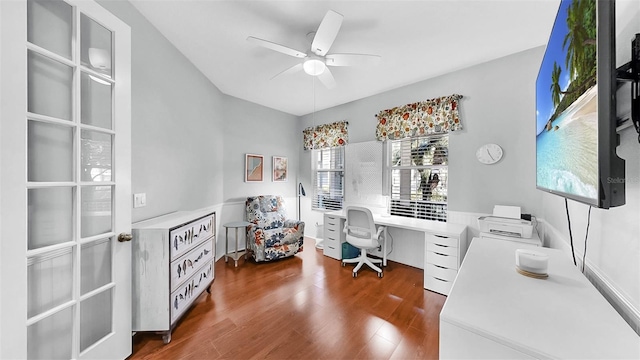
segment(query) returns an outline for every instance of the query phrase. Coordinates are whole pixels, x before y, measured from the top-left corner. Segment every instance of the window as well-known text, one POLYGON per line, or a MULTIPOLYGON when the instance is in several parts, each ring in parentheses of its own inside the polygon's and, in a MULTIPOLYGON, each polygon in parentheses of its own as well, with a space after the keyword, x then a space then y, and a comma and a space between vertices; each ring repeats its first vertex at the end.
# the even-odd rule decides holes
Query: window
POLYGON ((312 159, 314 187, 312 202, 312 208, 319 210, 338 210, 342 208, 344 193, 343 189, 344 169, 344 146, 324 149, 312 150, 312 159))
POLYGON ((448 134, 439 135, 390 141, 389 145, 390 197, 390 211, 392 215, 396 215, 431 220, 446 221, 447 215, 448 146, 448 134))

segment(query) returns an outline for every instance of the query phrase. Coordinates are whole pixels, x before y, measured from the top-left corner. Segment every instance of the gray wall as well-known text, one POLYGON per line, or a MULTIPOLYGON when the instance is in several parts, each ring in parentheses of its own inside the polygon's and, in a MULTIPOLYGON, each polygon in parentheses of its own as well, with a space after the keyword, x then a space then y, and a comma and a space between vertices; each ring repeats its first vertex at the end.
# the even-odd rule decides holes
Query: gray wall
MULTIPOLYGON (((299 157, 298 144, 302 142, 302 134, 298 132, 298 117, 226 95, 225 100, 226 107, 225 120, 221 129, 223 134, 224 156, 223 166, 224 194, 224 201, 244 201, 249 195, 278 194, 287 197, 295 197, 296 175, 298 171, 299 157), (244 182, 245 157, 247 153, 264 155, 264 182, 244 182), (289 170, 289 179, 285 182, 272 182, 272 159, 273 155, 287 157, 289 170)), ((295 211, 294 204, 288 204, 288 208, 295 211)))
MULTIPOLYGON (((376 114, 381 110, 409 103, 457 93, 465 96, 460 102, 460 115, 464 130, 450 134, 448 205, 450 210, 490 214, 495 204, 522 206, 524 212, 539 214, 539 195, 535 190, 535 78, 545 48, 541 47, 530 50, 373 96, 302 117, 299 131, 309 126, 341 120, 348 120, 350 143, 375 140, 376 114), (484 143, 496 143, 502 146, 505 155, 499 163, 492 165, 482 165, 476 160, 475 151, 484 143)), ((305 152, 301 159, 300 169, 310 169, 310 152, 305 152)), ((310 171, 303 170, 301 177, 305 186, 310 188, 310 171)))
MULTIPOLYGON (((133 209, 132 218, 133 222, 175 211, 221 206, 226 202, 245 199, 247 195, 274 193, 293 198, 295 194, 295 181, 299 159, 298 143, 302 141, 297 129, 297 117, 229 96, 222 93, 154 27, 128 1, 112 1, 100 0, 100 4, 131 26, 132 40, 132 189, 134 193, 146 193, 148 206, 133 209), (244 183, 244 153, 261 154, 265 156, 265 181, 261 183, 244 183), (289 157, 290 181, 275 183, 271 181, 272 155, 289 157)), ((232 208, 224 218, 237 220, 242 218, 241 208, 232 208)), ((289 204, 290 212, 295 213, 295 204, 289 204)))
POLYGON ((132 220, 136 221, 179 210, 199 208, 222 202, 223 197, 222 164, 223 155, 222 144, 223 102, 224 95, 198 70, 127 1, 98 1, 101 5, 131 26, 132 42, 132 189, 134 193, 147 193, 147 207, 133 209, 132 220))

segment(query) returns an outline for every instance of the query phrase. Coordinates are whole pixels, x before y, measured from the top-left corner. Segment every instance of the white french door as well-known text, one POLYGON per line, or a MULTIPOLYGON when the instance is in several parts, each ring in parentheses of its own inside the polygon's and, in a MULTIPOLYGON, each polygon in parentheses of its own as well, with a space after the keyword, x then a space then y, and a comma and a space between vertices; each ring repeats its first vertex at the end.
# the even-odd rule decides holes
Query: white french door
POLYGON ((71 359, 126 358, 131 352, 131 246, 126 235, 131 232, 131 171, 130 28, 95 2, 88 0, 0 0, 0 275, 0 358, 71 359))

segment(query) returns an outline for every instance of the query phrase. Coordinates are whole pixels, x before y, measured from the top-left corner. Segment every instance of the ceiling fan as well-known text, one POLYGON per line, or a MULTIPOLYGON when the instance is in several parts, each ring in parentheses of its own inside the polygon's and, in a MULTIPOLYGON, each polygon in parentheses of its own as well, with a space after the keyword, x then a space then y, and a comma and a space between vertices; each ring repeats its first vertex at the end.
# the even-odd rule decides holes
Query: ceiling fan
POLYGON ((291 74, 302 70, 311 76, 315 76, 329 89, 336 87, 336 82, 331 72, 327 66, 357 66, 374 64, 380 61, 380 56, 368 54, 355 54, 351 53, 337 54, 327 54, 333 43, 341 26, 344 16, 330 9, 323 19, 315 33, 309 33, 308 36, 313 36, 310 51, 306 53, 295 49, 266 40, 250 36, 246 39, 249 41, 263 47, 304 60, 301 62, 273 76, 272 79, 280 75, 291 74))

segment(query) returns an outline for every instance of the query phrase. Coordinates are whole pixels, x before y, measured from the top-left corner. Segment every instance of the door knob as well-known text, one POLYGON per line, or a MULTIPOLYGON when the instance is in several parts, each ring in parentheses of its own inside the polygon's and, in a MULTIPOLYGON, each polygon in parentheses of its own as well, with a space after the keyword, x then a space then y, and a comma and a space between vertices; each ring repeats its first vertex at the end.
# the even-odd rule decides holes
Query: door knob
POLYGON ((132 239, 132 235, 128 233, 120 233, 118 236, 118 240, 119 242, 123 242, 130 241, 132 239))

